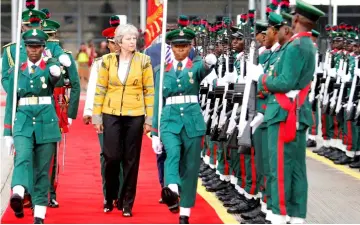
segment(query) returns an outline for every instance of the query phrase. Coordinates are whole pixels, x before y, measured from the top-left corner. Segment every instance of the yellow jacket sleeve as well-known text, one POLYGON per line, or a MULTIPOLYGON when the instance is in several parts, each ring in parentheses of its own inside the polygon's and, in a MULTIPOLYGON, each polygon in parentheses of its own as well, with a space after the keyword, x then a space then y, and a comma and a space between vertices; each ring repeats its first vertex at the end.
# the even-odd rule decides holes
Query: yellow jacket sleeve
POLYGON ((109 59, 108 55, 105 55, 106 57, 103 56, 101 65, 99 71, 98 79, 97 79, 95 95, 94 100, 93 112, 92 123, 95 124, 102 124, 102 109, 104 102, 105 97, 107 93, 109 80, 109 59))
POLYGON ((142 77, 144 98, 144 103, 145 107, 146 115, 145 123, 151 125, 152 123, 153 112, 154 98, 154 89, 153 72, 151 64, 150 57, 146 56, 144 61, 145 61, 143 69, 142 77))

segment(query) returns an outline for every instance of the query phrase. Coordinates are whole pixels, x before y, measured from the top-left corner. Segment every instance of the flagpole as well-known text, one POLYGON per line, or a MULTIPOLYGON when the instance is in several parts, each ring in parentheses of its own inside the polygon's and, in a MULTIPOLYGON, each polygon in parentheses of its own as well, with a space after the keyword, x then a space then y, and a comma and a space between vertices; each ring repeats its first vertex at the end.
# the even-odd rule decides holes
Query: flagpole
POLYGON ((158 136, 160 139, 160 127, 161 115, 163 104, 163 84, 164 70, 165 62, 166 46, 165 41, 166 43, 166 37, 167 17, 167 5, 168 1, 167 0, 163 0, 163 12, 162 29, 161 48, 161 54, 160 69, 159 88, 159 96, 158 115, 158 136))
POLYGON ((17 87, 18 79, 19 67, 20 61, 19 63, 20 51, 21 29, 22 21, 23 1, 24 0, 19 0, 18 3, 18 18, 16 30, 17 30, 16 38, 16 42, 15 61, 14 76, 13 93, 13 97, 12 116, 12 130, 14 126, 14 124, 16 111, 17 105, 17 87))

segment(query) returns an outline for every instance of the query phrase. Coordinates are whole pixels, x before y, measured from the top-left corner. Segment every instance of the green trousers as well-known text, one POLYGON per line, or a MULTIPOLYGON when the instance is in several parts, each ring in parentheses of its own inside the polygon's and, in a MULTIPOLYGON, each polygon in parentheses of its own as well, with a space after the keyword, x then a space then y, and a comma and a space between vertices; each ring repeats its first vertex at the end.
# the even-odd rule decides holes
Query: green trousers
MULTIPOLYGON (((100 155, 100 164, 101 170, 102 184, 102 188, 104 197, 104 199, 106 195, 106 191, 105 172, 105 159, 103 155, 103 133, 98 133, 98 137, 100 145, 100 150, 101 148, 100 155)), ((120 198, 120 196, 123 184, 123 179, 124 181, 123 175, 123 171, 122 164, 120 164, 120 168, 119 179, 120 185, 118 194, 118 198, 120 198)))
POLYGON ((217 157, 217 146, 214 142, 210 140, 210 136, 206 135, 208 136, 206 136, 208 140, 207 144, 208 142, 208 147, 210 151, 210 164, 212 165, 216 165, 217 157))
POLYGON ((252 147, 250 155, 245 155, 245 159, 246 181, 246 185, 244 189, 248 194, 252 195, 256 195, 258 194, 257 175, 256 170, 255 155, 255 151, 252 147))
MULTIPOLYGON (((50 195, 50 199, 52 199, 56 200, 56 185, 55 181, 56 175, 58 171, 56 171, 58 162, 58 157, 56 149, 55 150, 53 156, 52 162, 51 175, 50 186, 49 191, 50 195)), ((57 149, 57 146, 56 147, 57 149)))
POLYGON ((306 168, 306 131, 307 127, 300 125, 300 130, 297 131, 296 138, 295 140, 289 143, 284 143, 279 139, 280 135, 279 129, 280 127, 280 123, 275 123, 268 126, 268 144, 270 160, 271 192, 271 209, 274 214, 293 217, 305 218, 307 210, 307 196, 308 188, 306 168))
POLYGON ((56 148, 56 143, 36 144, 35 142, 35 138, 34 134, 31 138, 27 137, 19 136, 14 137, 14 146, 16 150, 14 169, 13 171, 11 187, 13 188, 14 186, 19 185, 23 186, 32 196, 32 201, 33 205, 46 206, 48 205, 48 193, 50 184, 49 177, 49 171, 52 158, 54 152, 56 148), (35 176, 33 178, 33 172, 35 176))
POLYGON ((227 148, 225 144, 225 142, 215 142, 216 147, 217 146, 216 150, 214 147, 214 152, 216 151, 217 168, 215 169, 222 175, 229 175, 229 165, 227 159, 227 148))
POLYGON ((333 138, 335 138, 334 128, 334 124, 333 117, 326 114, 322 114, 321 117, 322 132, 322 136, 324 140, 329 140, 333 138))
POLYGON ((356 127, 356 123, 350 121, 346 121, 343 127, 343 144, 346 145, 346 150, 351 151, 357 151, 359 147, 358 145, 359 133, 359 129, 357 125, 356 127))
POLYGON ((318 112, 319 114, 319 110, 317 106, 315 113, 314 111, 312 111, 312 115, 313 125, 311 126, 309 130, 309 134, 312 135, 316 136, 318 133, 319 117, 318 112))
POLYGON ((240 157, 238 151, 238 149, 234 148, 229 150, 230 157, 230 161, 229 168, 230 166, 230 171, 229 173, 235 177, 236 179, 237 177, 237 183, 238 185, 240 178, 241 180, 240 173, 240 157))
POLYGON ((266 203, 271 200, 271 186, 270 188, 267 182, 270 182, 269 175, 270 170, 269 165, 269 155, 267 145, 268 145, 267 140, 267 129, 268 128, 265 127, 256 129, 254 134, 253 137, 255 152, 256 176, 257 174, 257 186, 258 190, 262 192, 262 201, 266 203))
POLYGON ((163 132, 161 135, 162 142, 166 150, 167 157, 165 161, 164 175, 165 179, 165 186, 168 186, 170 184, 177 184, 179 188, 180 196, 180 206, 187 208, 193 207, 195 204, 198 176, 200 166, 201 136, 197 137, 190 138, 183 127, 179 134, 175 134, 170 132, 163 132))

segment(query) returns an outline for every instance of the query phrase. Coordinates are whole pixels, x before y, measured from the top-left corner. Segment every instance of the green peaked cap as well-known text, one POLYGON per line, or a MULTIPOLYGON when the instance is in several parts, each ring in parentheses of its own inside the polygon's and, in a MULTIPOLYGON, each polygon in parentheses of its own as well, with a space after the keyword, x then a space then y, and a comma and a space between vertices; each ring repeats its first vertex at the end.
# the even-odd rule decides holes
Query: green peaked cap
POLYGON ((166 40, 173 44, 190 44, 191 42, 195 37, 196 36, 194 31, 190 29, 184 28, 182 29, 178 29, 171 31, 166 34, 166 40))
POLYGON ((262 33, 266 32, 268 25, 268 23, 264 21, 256 21, 255 28, 256 26, 256 34, 262 33))
POLYGON ((26 10, 22 12, 22 16, 23 24, 29 24, 30 22, 30 17, 35 16, 41 19, 42 20, 46 19, 46 14, 43 12, 39 10, 31 9, 30 10, 26 10))
POLYGON ((313 37, 317 37, 321 34, 319 32, 313 29, 312 28, 311 33, 313 37))
POLYGON ((286 25, 291 27, 292 23, 292 20, 293 16, 288 13, 284 12, 282 12, 281 15, 282 16, 284 21, 283 20, 283 25, 286 25))
POLYGON ((278 27, 282 25, 283 20, 282 16, 274 12, 270 12, 269 14, 268 21, 268 25, 271 26, 278 27))
POLYGON ((48 40, 48 35, 43 31, 39 29, 29 29, 29 30, 23 33, 22 37, 24 41, 25 45, 45 45, 47 40, 48 40))
POLYGON ((325 15, 325 13, 314 6, 305 2, 301 0, 296 0, 296 5, 295 12, 305 17, 314 22, 316 22, 320 17, 325 15))
POLYGON ((60 24, 57 22, 53 20, 47 19, 45 20, 43 20, 42 24, 43 30, 44 32, 49 33, 53 33, 57 31, 60 27, 60 24))

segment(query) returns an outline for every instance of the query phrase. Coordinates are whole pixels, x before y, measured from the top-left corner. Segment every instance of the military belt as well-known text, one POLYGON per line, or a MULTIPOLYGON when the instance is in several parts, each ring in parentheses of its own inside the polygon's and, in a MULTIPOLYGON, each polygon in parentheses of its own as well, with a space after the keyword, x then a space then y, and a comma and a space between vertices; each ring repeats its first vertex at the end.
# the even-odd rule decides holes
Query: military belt
POLYGON ((198 96, 194 95, 185 95, 183 96, 174 96, 166 98, 166 105, 175 104, 194 103, 199 103, 198 96))
POLYGON ((32 105, 47 105, 52 104, 52 100, 50 96, 41 97, 37 97, 33 96, 35 97, 24 97, 19 99, 18 104, 19 106, 32 105))

